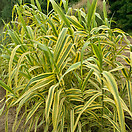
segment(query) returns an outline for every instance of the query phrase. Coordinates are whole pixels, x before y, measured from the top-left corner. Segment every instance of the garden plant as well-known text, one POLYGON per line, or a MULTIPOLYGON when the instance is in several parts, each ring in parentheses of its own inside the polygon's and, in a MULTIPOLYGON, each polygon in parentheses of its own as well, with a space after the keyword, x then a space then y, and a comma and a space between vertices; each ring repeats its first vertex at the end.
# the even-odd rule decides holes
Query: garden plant
POLYGON ((105 0, 103 2, 103 18, 96 12, 97 4, 97 0, 93 0, 91 3, 87 0, 87 10, 82 9, 74 9, 68 6, 68 1, 62 0, 58 3, 53 0, 47 0, 47 14, 43 13, 38 0, 31 0, 31 4, 25 4, 21 1, 15 5, 12 11, 12 22, 5 24, 4 28, 1 47, 1 56, 2 62, 0 65, 2 69, 0 76, 0 85, 6 90, 6 94, 3 100, 4 104, 0 110, 0 114, 6 114, 6 121, 5 130, 8 131, 8 113, 10 108, 14 107, 16 110, 16 117, 12 128, 12 132, 16 132, 20 124, 24 120, 21 130, 25 132, 29 132, 32 131, 37 132, 38 128, 43 128, 44 132, 108 132, 128 132, 132 130, 130 123, 132 123, 132 46, 128 38, 132 36, 117 28, 111 29, 111 19, 109 20, 107 16, 106 5, 105 0), (101 27, 97 22, 97 18, 102 22, 101 27), (49 11, 49 5, 51 2, 53 9, 49 11))

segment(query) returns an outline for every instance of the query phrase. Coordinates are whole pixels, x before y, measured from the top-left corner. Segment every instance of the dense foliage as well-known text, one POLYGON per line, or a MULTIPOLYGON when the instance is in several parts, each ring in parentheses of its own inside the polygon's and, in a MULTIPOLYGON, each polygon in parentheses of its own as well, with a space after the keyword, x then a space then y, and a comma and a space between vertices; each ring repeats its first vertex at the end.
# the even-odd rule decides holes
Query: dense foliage
MULTIPOLYGON (((19 0, 2 0, 0 6, 0 18, 4 20, 6 22, 12 21, 11 20, 12 16, 12 12, 13 6, 17 3, 21 1, 19 0)), ((40 3, 43 10, 44 11, 46 11, 47 5, 47 0, 38 0, 40 3)), ((30 3, 30 0, 23 0, 24 3, 30 3)), ((2 24, 2 21, 1 22, 2 24)))
POLYGON ((132 1, 130 0, 109 0, 110 6, 110 11, 111 11, 110 15, 114 17, 112 18, 116 21, 116 25, 120 28, 126 31, 127 31, 132 29, 132 1))
MULTIPOLYGON (((7 121, 8 123, 8 112, 11 107, 16 107, 16 116, 14 124, 12 128, 13 132, 17 131, 19 125, 24 119, 24 124, 22 126, 23 131, 28 132, 32 130, 36 132, 39 127, 42 127, 45 132, 53 131, 54 132, 94 132, 107 131, 122 132, 131 131, 129 123, 132 119, 132 47, 126 33, 119 29, 112 29, 108 19, 104 0, 103 5, 103 11, 104 19, 100 18, 100 14, 96 13, 97 0, 93 0, 92 4, 87 0, 87 12, 83 9, 76 9, 68 8, 68 3, 64 0, 61 1, 59 5, 53 0, 50 0, 54 10, 51 11, 46 14, 42 12, 41 6, 37 0, 36 7, 33 0, 31 0, 32 5, 23 4, 15 5, 13 9, 14 18, 12 18, 13 21, 5 25, 3 36, 3 44, 1 44, 1 56, 3 60, 2 66, 4 73, 0 74, 3 81, 0 80, 0 85, 6 90, 6 94, 5 98, 3 107, 0 110, 0 114, 5 113, 7 121), (97 16, 102 22, 102 26, 98 26, 96 20, 97 16), (124 55, 125 51, 130 54, 128 56, 124 55)), ((7 131, 8 127, 6 122, 5 128, 7 131)))
MULTIPOLYGON (((23 3, 31 3, 30 0, 1 0, 0 3, 0 19, 2 19, 6 22, 12 21, 11 20, 12 16, 12 12, 13 6, 17 3, 21 1, 23 1, 23 3)), ((42 8, 42 11, 46 13, 47 7, 47 1, 49 0, 38 0, 42 8)), ((71 3, 76 2, 79 0, 69 0, 69 2, 73 2, 71 3)), ((2 23, 2 20, 0 20, 0 27, 2 23)), ((59 2, 61 0, 56 0, 56 2, 59 2)), ((50 5, 50 9, 53 9, 51 7, 51 3, 50 5)))
MULTIPOLYGON (((0 19, 3 19, 2 18, 6 21, 7 21, 11 20, 11 16, 12 8, 14 6, 12 6, 10 1, 8 0, 1 0, 0 5, 0 19)), ((2 21, 0 20, 0 26, 2 23, 2 21)))

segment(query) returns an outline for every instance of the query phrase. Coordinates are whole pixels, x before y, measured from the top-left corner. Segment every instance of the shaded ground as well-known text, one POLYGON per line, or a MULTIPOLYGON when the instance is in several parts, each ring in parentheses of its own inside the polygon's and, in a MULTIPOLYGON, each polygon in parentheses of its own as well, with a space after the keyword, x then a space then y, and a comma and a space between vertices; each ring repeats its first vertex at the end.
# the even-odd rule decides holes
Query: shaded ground
MULTIPOLYGON (((84 7, 86 6, 87 0, 80 0, 78 3, 74 4, 73 3, 73 8, 77 8, 84 7)), ((104 0, 98 0, 98 5, 100 8, 100 10, 103 6, 102 2, 103 3, 102 1, 104 0)), ((93 0, 90 0, 91 3, 93 0)))
MULTIPOLYGON (((14 108, 10 109, 8 117, 8 122, 9 120, 8 125, 9 132, 12 132, 12 126, 15 118, 15 114, 13 113, 15 113, 15 109, 14 108)), ((5 132, 5 123, 6 119, 5 121, 5 115, 1 115, 3 116, 0 116, 0 132, 5 132)), ((0 101, 5 95, 5 91, 1 86, 0 89, 0 101)), ((3 102, 1 103, 0 104, 0 109, 3 105, 3 102)))

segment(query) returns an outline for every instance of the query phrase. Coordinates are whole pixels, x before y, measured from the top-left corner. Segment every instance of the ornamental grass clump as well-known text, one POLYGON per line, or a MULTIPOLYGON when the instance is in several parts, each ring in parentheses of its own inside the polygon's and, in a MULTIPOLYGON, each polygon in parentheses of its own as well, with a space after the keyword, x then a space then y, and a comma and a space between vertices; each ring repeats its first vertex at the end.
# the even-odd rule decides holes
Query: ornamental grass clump
POLYGON ((6 90, 5 101, 0 113, 5 113, 8 117, 8 110, 12 107, 16 107, 16 117, 12 129, 13 132, 17 131, 19 123, 24 119, 23 131, 27 131, 30 132, 32 130, 37 131, 39 127, 42 127, 45 132, 51 131, 56 132, 94 132, 105 131, 124 132, 131 131, 131 127, 127 121, 131 122, 132 118, 132 46, 128 38, 128 34, 117 28, 113 29, 111 27, 111 22, 107 17, 106 4, 105 0, 103 2, 103 18, 96 12, 97 4, 97 0, 95 0, 90 4, 89 0, 87 0, 87 12, 83 8, 79 9, 73 9, 68 6, 68 1, 62 0, 59 5, 53 0, 47 1, 47 10, 48 14, 44 14, 38 1, 31 0, 31 4, 18 4, 14 6, 12 13, 12 21, 5 25, 5 31, 3 37, 3 43, 6 37, 8 37, 8 41, 3 45, 1 45, 2 56, 8 63, 4 66, 9 68, 6 72, 6 79, 3 81, 0 80, 0 85, 6 90), (102 21, 102 25, 98 27, 97 18, 102 21), (51 3, 53 8, 51 11, 48 11, 49 3, 51 3), (125 52, 130 54, 127 56, 123 54, 125 52), (22 116, 20 116, 19 112, 23 112, 22 116))

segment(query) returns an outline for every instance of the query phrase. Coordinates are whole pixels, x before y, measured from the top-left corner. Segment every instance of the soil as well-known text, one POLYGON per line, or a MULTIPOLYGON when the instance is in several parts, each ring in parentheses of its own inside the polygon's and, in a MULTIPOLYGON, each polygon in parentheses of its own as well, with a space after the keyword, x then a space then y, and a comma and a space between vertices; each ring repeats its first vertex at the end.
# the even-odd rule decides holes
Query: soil
MULTIPOLYGON (((0 132, 4 132, 5 122, 5 116, 3 114, 0 118, 0 132)), ((1 87, 0 88, 0 100, 3 99, 3 98, 5 94, 5 90, 1 87)), ((0 103, 0 109, 3 105, 3 103, 0 103)), ((11 122, 12 122, 12 121, 11 120, 11 122)))
MULTIPOLYGON (((8 132, 12 132, 12 128, 15 118, 15 108, 11 108, 9 111, 8 118, 8 132)), ((0 132, 5 132, 5 123, 6 119, 5 118, 5 114, 4 114, 0 116, 0 132)), ((6 93, 5 91, 1 86, 0 88, 0 100, 3 99, 6 93)), ((1 104, 0 102, 0 108, 3 106, 4 102, 4 100, 1 104)), ((18 129, 18 132, 20 132, 20 126, 18 129)))
MULTIPOLYGON (((73 8, 78 8, 85 7, 87 2, 87 0, 81 0, 77 3, 73 4, 73 8)), ((103 6, 103 0, 98 0, 98 8, 99 6, 101 10, 103 6)), ((93 0, 90 0, 91 3, 93 0)))

